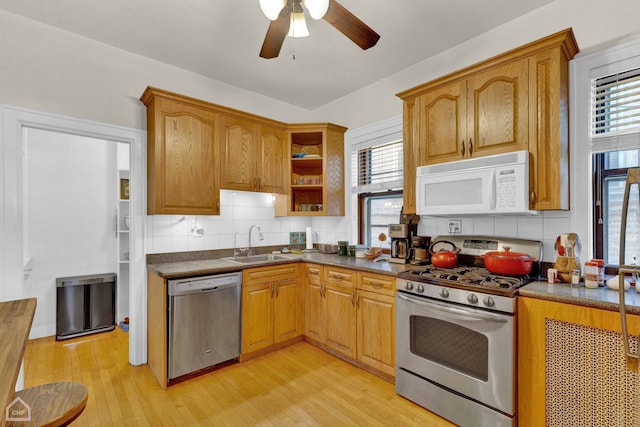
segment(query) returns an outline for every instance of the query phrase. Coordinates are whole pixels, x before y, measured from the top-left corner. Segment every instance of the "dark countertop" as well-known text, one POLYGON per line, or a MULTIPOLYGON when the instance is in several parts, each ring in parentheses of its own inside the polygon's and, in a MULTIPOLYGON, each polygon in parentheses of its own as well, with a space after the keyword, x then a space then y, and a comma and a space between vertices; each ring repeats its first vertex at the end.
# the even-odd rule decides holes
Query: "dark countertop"
MULTIPOLYGON (((550 284, 545 281, 538 281, 530 283, 519 289, 519 296, 535 298, 588 307, 615 311, 619 311, 619 294, 617 290, 612 290, 605 286, 593 289, 585 287, 582 281, 579 286, 574 286, 564 283, 550 284)), ((640 315, 640 292, 639 294, 633 286, 625 292, 625 302, 627 313, 631 314, 640 315)))
POLYGON ((349 268, 369 272, 394 276, 398 273, 416 267, 409 264, 396 264, 385 261, 376 262, 363 259, 332 254, 310 253, 305 253, 300 255, 290 254, 278 254, 282 259, 267 261, 261 261, 249 263, 240 263, 222 258, 206 259, 156 263, 147 265, 148 270, 166 279, 171 279, 239 271, 244 269, 297 262, 305 262, 349 268))
MULTIPOLYGON (((312 252, 299 255, 293 254, 277 254, 283 259, 245 263, 240 263, 217 257, 209 257, 213 254, 204 252, 195 257, 200 259, 189 259, 189 253, 163 254, 161 258, 155 256, 147 266, 148 270, 166 279, 172 279, 214 274, 236 271, 269 265, 285 264, 299 262, 306 262, 347 268, 394 276, 403 271, 416 268, 410 264, 396 264, 386 261, 376 262, 357 258, 312 252)), ((591 289, 584 287, 584 281, 578 287, 563 283, 549 284, 545 281, 535 281, 519 289, 520 296, 542 299, 594 308, 617 311, 619 306, 618 292, 605 287, 591 289)), ((627 311, 631 314, 640 315, 640 294, 632 287, 625 292, 627 311)), ((214 255, 229 257, 227 252, 214 255)))

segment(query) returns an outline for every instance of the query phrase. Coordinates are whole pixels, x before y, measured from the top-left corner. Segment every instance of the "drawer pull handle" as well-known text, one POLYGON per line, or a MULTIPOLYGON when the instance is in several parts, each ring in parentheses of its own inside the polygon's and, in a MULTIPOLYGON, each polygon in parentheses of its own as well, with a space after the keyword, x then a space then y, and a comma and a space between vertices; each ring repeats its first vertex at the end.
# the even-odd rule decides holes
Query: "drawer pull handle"
POLYGON ((384 284, 386 283, 377 281, 371 280, 370 279, 367 283, 372 286, 383 287, 386 285, 384 284))

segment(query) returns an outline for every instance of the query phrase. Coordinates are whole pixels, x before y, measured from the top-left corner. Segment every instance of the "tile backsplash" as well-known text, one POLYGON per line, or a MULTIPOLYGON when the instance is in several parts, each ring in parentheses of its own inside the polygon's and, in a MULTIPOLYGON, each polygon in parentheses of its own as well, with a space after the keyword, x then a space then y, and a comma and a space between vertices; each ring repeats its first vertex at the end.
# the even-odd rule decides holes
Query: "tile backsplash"
POLYGON ((306 227, 312 227, 314 234, 314 242, 333 243, 344 239, 347 233, 346 217, 274 217, 273 195, 266 193, 261 193, 221 190, 220 198, 221 212, 220 216, 151 215, 147 217, 147 230, 146 253, 159 253, 233 248, 235 232, 238 247, 247 247, 249 240, 248 232, 252 225, 259 225, 264 239, 259 241, 259 232, 254 228, 251 238, 252 246, 270 246, 277 245, 288 246, 290 239, 290 232, 305 232, 306 227))
POLYGON ((422 217, 420 221, 418 231, 420 235, 439 236, 449 235, 449 220, 454 219, 461 220, 461 234, 497 236, 536 240, 541 240, 543 244, 543 261, 554 262, 556 255, 554 245, 556 237, 562 233, 571 232, 571 225, 568 211, 546 211, 534 216, 471 216, 444 218, 422 217))
MULTIPOLYGON (((271 194, 221 190, 221 215, 215 216, 154 215, 147 217, 147 253, 162 253, 233 248, 235 232, 238 247, 246 247, 248 243, 248 233, 251 225, 259 225, 264 239, 259 241, 259 233, 254 229, 252 236, 252 246, 260 246, 289 245, 291 232, 305 232, 306 227, 312 227, 314 234, 314 243, 329 243, 336 244, 338 240, 350 240, 349 236, 352 231, 348 224, 349 216, 341 217, 274 217, 273 198, 271 194), (195 224, 202 232, 191 232, 195 224)), ((543 242, 543 261, 554 262, 556 254, 553 247, 556 238, 559 234, 572 231, 568 212, 560 211, 547 211, 534 216, 468 216, 447 218, 421 217, 418 230, 420 235, 441 236, 449 234, 449 219, 461 220, 461 234, 499 236, 538 240, 543 242)))

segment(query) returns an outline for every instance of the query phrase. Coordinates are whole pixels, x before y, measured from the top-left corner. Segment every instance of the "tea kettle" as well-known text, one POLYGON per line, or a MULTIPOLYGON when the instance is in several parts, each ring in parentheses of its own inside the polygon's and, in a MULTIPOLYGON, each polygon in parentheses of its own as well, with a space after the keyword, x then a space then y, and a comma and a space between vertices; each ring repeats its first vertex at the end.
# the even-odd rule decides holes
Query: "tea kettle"
POLYGON ((460 251, 460 249, 456 247, 454 243, 447 241, 443 240, 439 240, 431 244, 429 251, 431 255, 431 262, 435 267, 440 268, 455 268, 457 265, 457 255, 460 251), (443 248, 436 252, 434 252, 434 246, 438 244, 443 244, 443 243, 451 246, 451 250, 447 250, 443 248))

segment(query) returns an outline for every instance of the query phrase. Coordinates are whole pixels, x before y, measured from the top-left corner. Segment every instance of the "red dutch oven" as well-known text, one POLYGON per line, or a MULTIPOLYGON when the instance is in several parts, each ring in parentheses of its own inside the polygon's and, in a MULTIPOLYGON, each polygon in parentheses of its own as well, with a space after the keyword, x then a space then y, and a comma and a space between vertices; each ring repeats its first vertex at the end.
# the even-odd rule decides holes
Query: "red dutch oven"
POLYGON ((532 268, 533 262, 537 260, 526 254, 514 252, 510 252, 510 247, 504 247, 504 251, 490 251, 481 256, 484 260, 485 268, 491 273, 500 275, 517 276, 521 276, 528 275, 532 268))
POLYGON ((451 242, 443 240, 439 240, 431 244, 429 251, 431 255, 431 261, 432 265, 438 268, 455 268, 457 265, 457 254, 461 251, 451 242), (447 244, 451 246, 452 250, 447 250, 443 248, 436 252, 434 252, 434 246, 438 244, 447 244))

